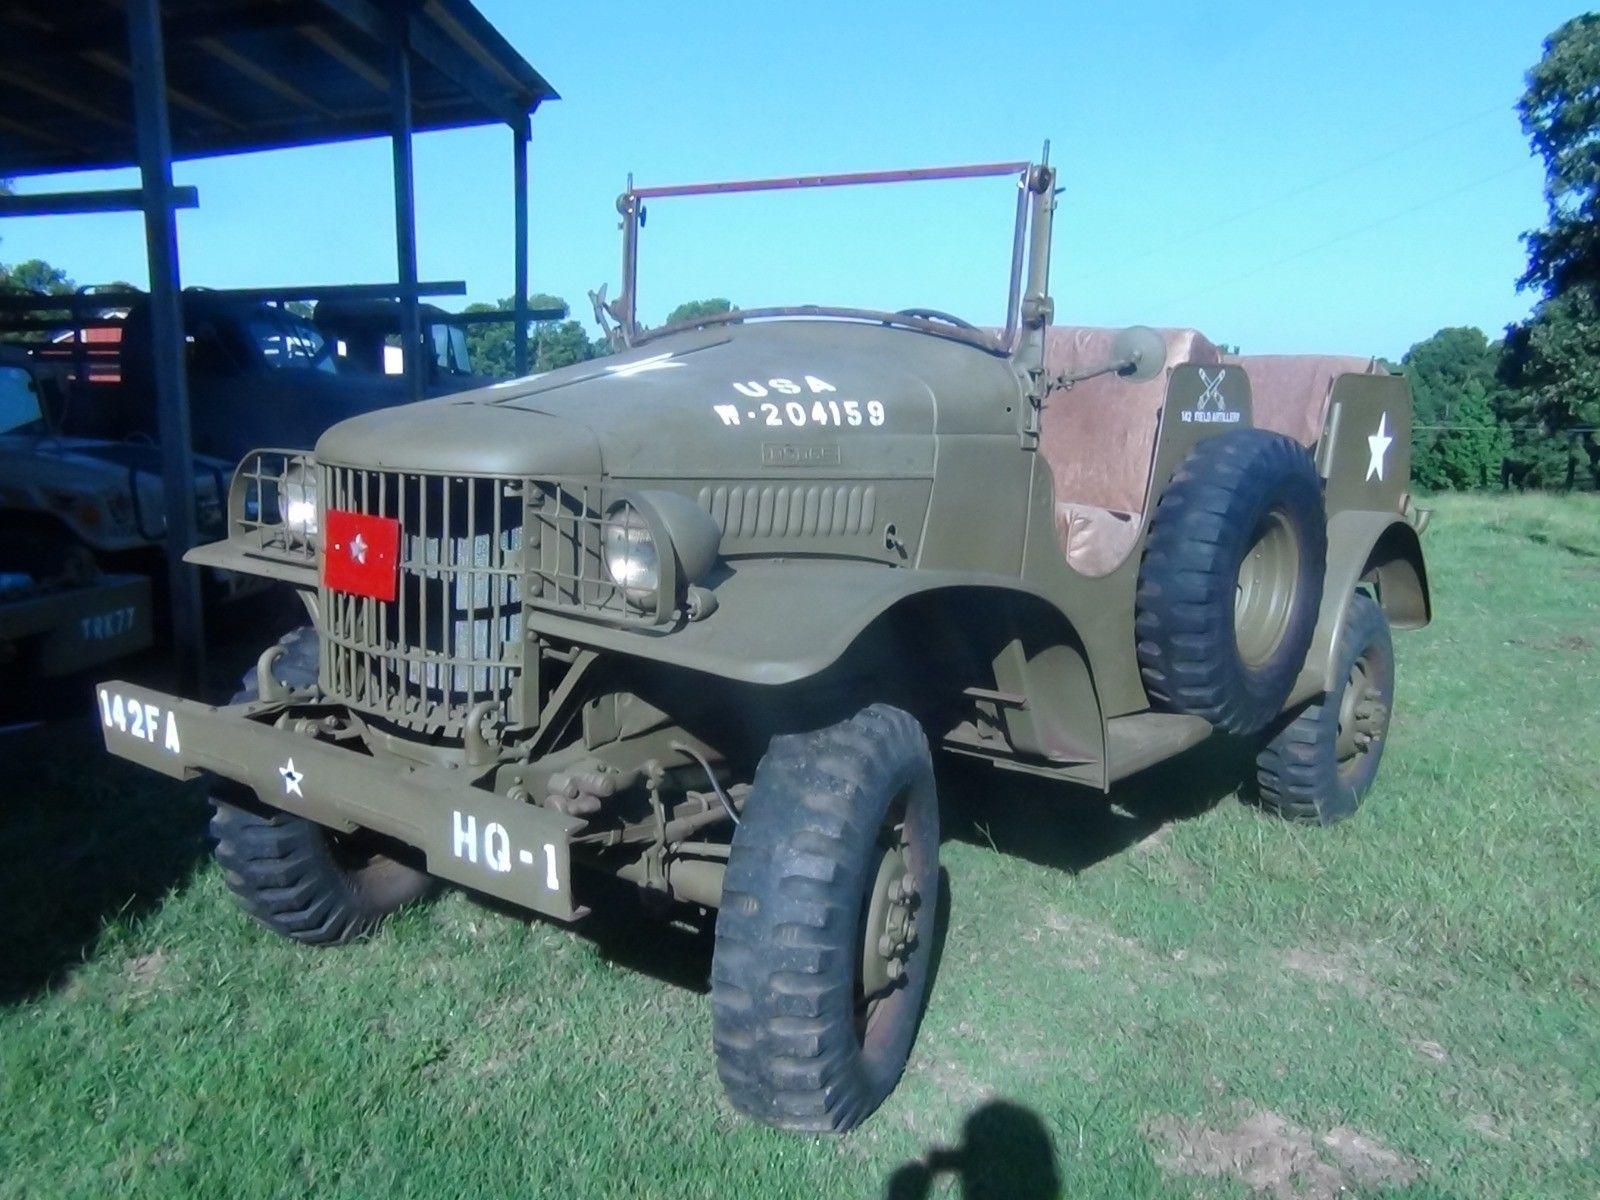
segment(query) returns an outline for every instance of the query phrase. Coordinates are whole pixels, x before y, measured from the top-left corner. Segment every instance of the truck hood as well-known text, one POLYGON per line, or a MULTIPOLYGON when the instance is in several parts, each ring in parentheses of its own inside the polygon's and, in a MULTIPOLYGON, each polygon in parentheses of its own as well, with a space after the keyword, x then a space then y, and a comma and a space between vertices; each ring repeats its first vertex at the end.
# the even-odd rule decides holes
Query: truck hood
POLYGON ((956 409, 992 401, 1000 411, 1018 395, 1018 376, 1006 359, 968 344, 905 329, 833 320, 787 320, 733 325, 672 335, 620 354, 462 394, 355 417, 331 428, 317 443, 319 459, 354 466, 522 475, 603 475, 624 479, 731 478, 758 476, 774 469, 835 477, 927 475, 933 470, 935 433, 959 431, 956 409), (963 402, 941 409, 941 398, 963 402))

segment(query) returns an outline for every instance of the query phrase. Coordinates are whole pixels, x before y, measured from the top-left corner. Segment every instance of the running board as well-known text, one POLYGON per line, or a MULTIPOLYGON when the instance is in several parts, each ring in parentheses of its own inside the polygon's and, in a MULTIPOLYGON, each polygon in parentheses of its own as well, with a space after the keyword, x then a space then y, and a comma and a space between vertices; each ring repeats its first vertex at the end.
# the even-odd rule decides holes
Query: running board
POLYGON ((945 733, 944 748, 959 755, 985 759, 1002 768, 1069 781, 1099 789, 1177 755, 1207 739, 1213 727, 1202 718, 1173 714, 1143 712, 1110 719, 1106 724, 1106 763, 1083 758, 1076 761, 1031 759, 1016 756, 997 731, 985 731, 966 721, 945 733))
POLYGON ((1204 718, 1175 714, 1145 712, 1110 719, 1106 724, 1107 761, 1106 777, 1111 783, 1120 780, 1196 746, 1210 735, 1212 727, 1204 718))

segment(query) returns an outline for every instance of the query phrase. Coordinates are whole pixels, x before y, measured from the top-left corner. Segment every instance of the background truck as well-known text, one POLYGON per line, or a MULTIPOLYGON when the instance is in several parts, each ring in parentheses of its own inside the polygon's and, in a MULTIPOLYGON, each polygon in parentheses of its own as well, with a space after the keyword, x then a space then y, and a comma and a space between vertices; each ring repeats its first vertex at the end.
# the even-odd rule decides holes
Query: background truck
POLYGON ((1197 332, 1055 328, 1048 270, 1057 187, 1049 165, 1006 165, 625 191, 623 288, 608 306, 619 354, 433 403, 372 413, 330 428, 311 454, 265 450, 246 459, 229 498, 229 536, 190 559, 289 582, 303 597, 310 624, 267 649, 232 705, 219 709, 115 681, 98 689, 108 749, 177 778, 214 774, 216 857, 247 911, 284 935, 319 946, 361 935, 440 876, 562 921, 601 901, 589 878, 608 872, 659 898, 717 912, 710 1003, 718 1071, 735 1108, 776 1126, 849 1130, 882 1103, 906 1065, 928 990, 940 886, 936 749, 1060 782, 1063 805, 1224 732, 1258 742, 1261 803, 1284 817, 1327 823, 1351 814, 1371 787, 1386 741, 1395 669, 1389 629, 1425 624, 1430 602, 1408 477, 1410 401, 1404 380, 1322 359, 1295 382, 1231 362, 1197 332), (1014 179, 1017 199, 1006 324, 987 331, 941 311, 803 307, 739 311, 650 332, 637 324, 633 296, 644 202, 677 194, 983 176, 1014 179))
MULTIPOLYGON (((235 464, 252 448, 268 443, 308 449, 324 429, 351 416, 407 401, 407 382, 398 372, 400 317, 397 302, 356 298, 320 302, 308 315, 285 303, 267 303, 256 293, 190 288, 182 296, 193 447, 197 453, 235 464)), ((69 400, 58 424, 63 433, 112 441, 154 441, 158 439, 148 306, 139 299, 123 315, 86 321, 77 341, 69 330, 35 351, 40 359, 67 370, 69 400)), ((449 313, 424 304, 421 357, 424 396, 446 394, 489 382, 472 373, 463 329, 448 323, 449 313)), ((88 294, 77 303, 92 306, 95 298, 88 294)))

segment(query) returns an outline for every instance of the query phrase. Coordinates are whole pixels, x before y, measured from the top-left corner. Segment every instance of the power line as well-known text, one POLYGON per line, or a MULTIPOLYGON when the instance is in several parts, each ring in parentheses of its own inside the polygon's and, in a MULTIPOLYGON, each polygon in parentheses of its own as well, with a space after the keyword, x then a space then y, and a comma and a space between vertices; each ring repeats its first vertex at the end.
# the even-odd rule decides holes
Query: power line
POLYGON ((1379 218, 1320 243, 1269 262, 1245 272, 1216 281, 1187 294, 1159 301, 1156 306, 1180 304, 1213 291, 1254 277, 1265 272, 1284 266, 1352 239, 1372 230, 1448 201, 1475 189, 1522 170, 1520 164, 1480 178, 1462 186, 1429 198, 1413 206, 1379 218))
POLYGON ((1214 222, 1185 231, 1169 241, 1157 245, 1133 256, 1119 259, 1118 268, 1154 257, 1185 245, 1191 240, 1230 226, 1266 210, 1353 175, 1495 115, 1506 113, 1505 104, 1498 104, 1340 169, 1307 182, 1214 222))

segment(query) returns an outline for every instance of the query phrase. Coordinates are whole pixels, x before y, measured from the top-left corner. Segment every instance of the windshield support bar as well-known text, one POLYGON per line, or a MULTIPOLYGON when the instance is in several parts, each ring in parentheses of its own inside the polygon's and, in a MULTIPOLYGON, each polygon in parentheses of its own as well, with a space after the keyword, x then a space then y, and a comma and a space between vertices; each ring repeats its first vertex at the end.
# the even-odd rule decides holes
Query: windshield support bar
POLYGON ((874 184, 993 177, 1019 174, 1032 165, 1025 161, 886 171, 809 175, 750 180, 716 182, 637 188, 631 194, 640 199, 660 198, 874 184))

